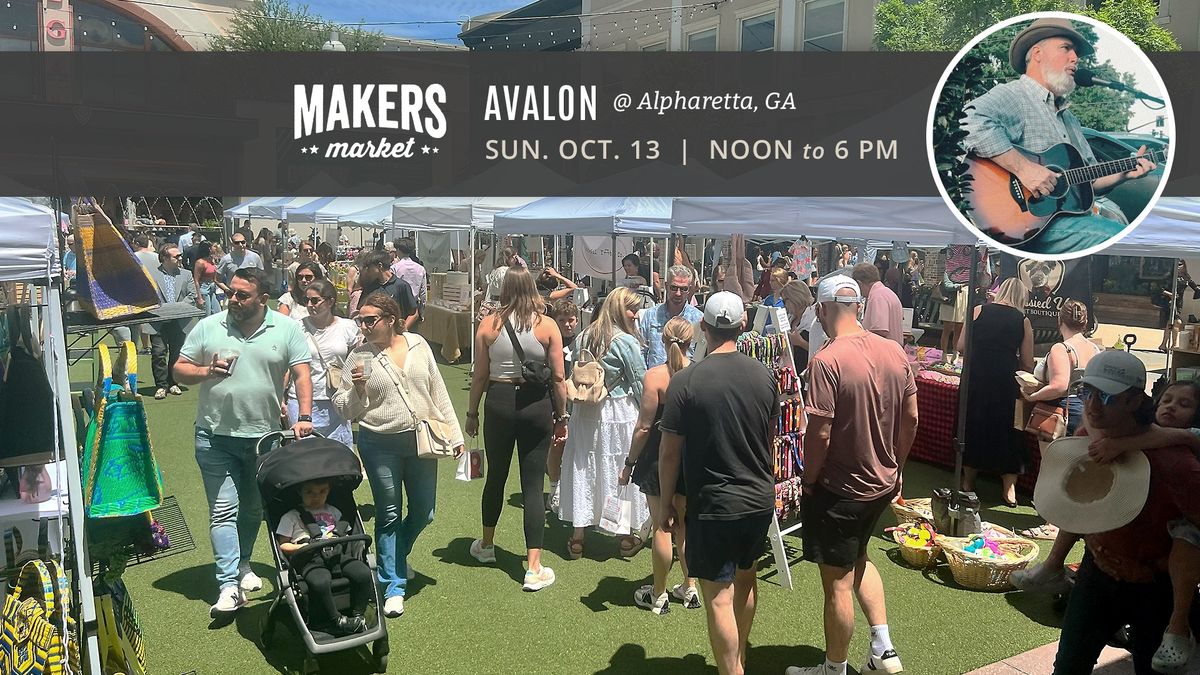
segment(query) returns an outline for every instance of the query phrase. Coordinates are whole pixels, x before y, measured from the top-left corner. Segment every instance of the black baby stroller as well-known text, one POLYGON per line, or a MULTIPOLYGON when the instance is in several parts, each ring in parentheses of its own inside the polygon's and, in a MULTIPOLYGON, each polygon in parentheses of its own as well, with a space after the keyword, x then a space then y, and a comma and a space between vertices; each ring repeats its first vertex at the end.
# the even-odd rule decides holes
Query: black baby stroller
MULTIPOLYGON (((384 673, 387 667, 389 647, 378 584, 372 583, 374 614, 368 613, 366 630, 341 637, 311 629, 308 625, 308 587, 300 572, 316 555, 333 561, 335 571, 339 556, 349 556, 364 561, 376 579, 375 555, 369 553, 371 537, 366 534, 352 493, 362 480, 360 461, 349 447, 316 435, 296 441, 292 432, 277 431, 262 436, 255 447, 258 454, 257 482, 264 504, 264 514, 272 544, 271 548, 279 576, 277 595, 269 610, 262 633, 263 645, 271 643, 280 613, 288 607, 307 649, 304 665, 304 673, 317 672, 318 666, 316 656, 352 649, 371 643, 377 672, 384 673), (284 514, 301 504, 298 487, 305 481, 327 478, 331 483, 327 503, 337 507, 349 525, 348 534, 337 538, 316 540, 289 556, 284 554, 275 542, 274 532, 284 514), (275 438, 291 442, 279 451, 264 451, 275 438)), ((349 606, 349 581, 335 573, 332 585, 335 604, 340 611, 349 606)))

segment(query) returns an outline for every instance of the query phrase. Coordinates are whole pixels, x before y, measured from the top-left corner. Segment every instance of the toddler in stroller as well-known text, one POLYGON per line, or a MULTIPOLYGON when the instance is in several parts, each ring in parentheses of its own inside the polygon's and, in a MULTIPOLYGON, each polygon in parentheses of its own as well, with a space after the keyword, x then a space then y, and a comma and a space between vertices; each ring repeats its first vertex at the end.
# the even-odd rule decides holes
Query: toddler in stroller
POLYGON ((389 648, 378 587, 375 581, 375 559, 368 549, 372 538, 366 534, 353 494, 362 481, 361 465, 355 453, 344 444, 315 435, 291 442, 291 432, 273 432, 260 438, 256 450, 259 456, 256 479, 264 501, 264 512, 270 532, 276 534, 271 551, 279 574, 276 597, 268 611, 261 636, 264 647, 273 643, 277 621, 285 614, 291 615, 306 650, 303 673, 318 671, 317 656, 370 645, 377 672, 386 672, 389 648), (283 450, 262 451, 276 437, 285 442, 283 450), (364 616, 370 602, 374 609, 364 616))
MULTIPOLYGON (((347 635, 363 631, 366 627, 365 614, 368 601, 373 595, 373 575, 365 562, 341 549, 350 548, 352 544, 342 544, 317 551, 305 561, 292 561, 299 565, 299 573, 308 585, 310 627, 334 635, 347 635), (337 610, 332 591, 333 574, 340 569, 340 575, 349 581, 350 608, 348 617, 337 610)), ((275 532, 280 551, 290 556, 304 549, 305 545, 321 539, 332 539, 350 534, 350 527, 336 506, 327 503, 331 484, 328 478, 306 481, 300 487, 301 504, 281 517, 275 532)))

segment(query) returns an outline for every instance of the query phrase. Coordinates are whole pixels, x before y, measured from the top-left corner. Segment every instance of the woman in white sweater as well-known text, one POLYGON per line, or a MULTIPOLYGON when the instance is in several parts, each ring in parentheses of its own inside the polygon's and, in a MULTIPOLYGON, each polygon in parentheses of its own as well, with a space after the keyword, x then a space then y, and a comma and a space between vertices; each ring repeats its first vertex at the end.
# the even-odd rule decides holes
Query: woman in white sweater
POLYGON ((400 307, 386 292, 371 293, 355 318, 367 342, 350 353, 346 365, 353 386, 342 387, 334 396, 334 403, 344 418, 359 421, 358 446, 368 477, 377 510, 375 531, 379 580, 385 587, 384 614, 396 618, 403 613, 407 574, 407 559, 420 532, 432 521, 435 506, 437 471, 436 459, 418 459, 415 428, 417 420, 434 419, 451 424, 455 434, 452 443, 460 452, 463 440, 456 414, 428 343, 416 333, 404 333, 400 307), (408 496, 408 513, 401 519, 404 491, 408 496))

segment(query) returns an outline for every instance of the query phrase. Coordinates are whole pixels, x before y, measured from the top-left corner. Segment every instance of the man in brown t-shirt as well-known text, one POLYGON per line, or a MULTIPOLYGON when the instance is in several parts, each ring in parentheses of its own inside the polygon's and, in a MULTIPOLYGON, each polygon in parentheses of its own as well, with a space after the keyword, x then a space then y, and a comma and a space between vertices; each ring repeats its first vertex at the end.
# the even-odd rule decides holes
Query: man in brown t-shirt
POLYGON ((883 584, 878 572, 867 556, 867 545, 879 517, 899 491, 901 469, 911 447, 917 424, 916 385, 904 352, 896 343, 863 329, 857 320, 863 302, 858 283, 842 274, 824 279, 818 287, 818 318, 830 339, 809 365, 809 418, 804 447, 805 466, 802 506, 804 559, 818 563, 825 595, 826 663, 808 669, 789 667, 786 675, 844 675, 847 669, 848 649, 854 626, 853 598, 855 594, 871 627, 871 648, 861 672, 901 673, 902 667, 888 632, 883 584))

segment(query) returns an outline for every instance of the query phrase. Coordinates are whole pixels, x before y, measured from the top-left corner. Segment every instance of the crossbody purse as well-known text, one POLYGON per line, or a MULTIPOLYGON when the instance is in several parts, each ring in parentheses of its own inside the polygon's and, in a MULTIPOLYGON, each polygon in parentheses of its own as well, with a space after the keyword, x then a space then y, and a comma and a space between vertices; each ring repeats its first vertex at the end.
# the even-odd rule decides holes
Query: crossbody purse
POLYGON ((455 446, 451 440, 454 436, 453 427, 449 424, 440 420, 428 419, 419 419, 398 376, 394 365, 384 352, 380 352, 378 358, 392 380, 402 400, 415 421, 415 429, 417 444, 417 457, 424 459, 438 459, 453 458, 455 446))

